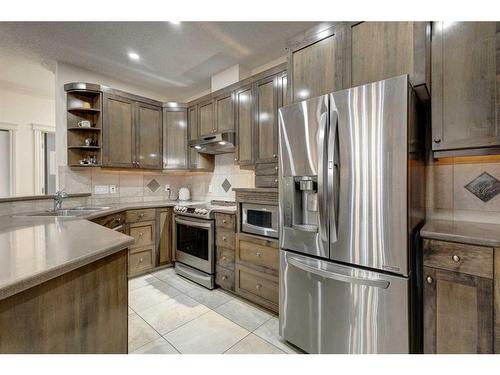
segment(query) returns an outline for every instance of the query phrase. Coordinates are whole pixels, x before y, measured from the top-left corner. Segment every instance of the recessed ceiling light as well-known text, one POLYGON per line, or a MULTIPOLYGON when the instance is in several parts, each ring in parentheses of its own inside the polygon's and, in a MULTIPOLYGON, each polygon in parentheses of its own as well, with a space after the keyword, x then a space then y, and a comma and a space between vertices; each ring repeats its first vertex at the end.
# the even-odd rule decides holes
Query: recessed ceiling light
POLYGON ((137 53, 131 52, 129 52, 128 55, 130 59, 135 60, 139 60, 140 58, 140 57, 137 53))
POLYGON ((180 21, 169 21, 169 22, 174 25, 178 25, 182 22, 180 21))

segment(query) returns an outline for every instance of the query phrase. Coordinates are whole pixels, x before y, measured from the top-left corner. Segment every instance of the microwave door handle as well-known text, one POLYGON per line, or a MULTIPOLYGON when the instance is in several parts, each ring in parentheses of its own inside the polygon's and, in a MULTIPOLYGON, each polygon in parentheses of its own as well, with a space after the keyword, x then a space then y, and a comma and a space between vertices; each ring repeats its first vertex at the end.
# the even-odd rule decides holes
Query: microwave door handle
POLYGON ((325 278, 343 282, 353 284, 357 284, 375 287, 385 289, 389 288, 390 282, 383 279, 375 279, 359 277, 347 275, 340 273, 329 271, 317 268, 304 263, 297 259, 292 257, 288 257, 287 261, 291 265, 308 273, 314 274, 325 278))
POLYGON ((327 130, 328 122, 328 112, 321 113, 319 124, 319 132, 318 159, 318 172, 317 179, 319 208, 319 215, 318 219, 319 223, 319 232, 321 241, 326 243, 328 240, 327 217, 328 208, 327 207, 327 191, 325 183, 325 154, 327 151, 327 146, 326 144, 328 140, 327 130))

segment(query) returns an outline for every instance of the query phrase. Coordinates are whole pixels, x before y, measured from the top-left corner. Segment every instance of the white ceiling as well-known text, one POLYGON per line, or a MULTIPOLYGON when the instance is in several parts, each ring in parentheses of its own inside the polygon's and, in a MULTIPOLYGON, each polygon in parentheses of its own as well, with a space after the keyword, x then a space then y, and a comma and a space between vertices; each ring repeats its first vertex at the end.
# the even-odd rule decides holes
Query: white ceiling
POLYGON ((236 64, 240 64, 250 70, 284 55, 287 43, 298 34, 316 24, 312 22, 183 22, 177 25, 166 22, 0 22, 0 48, 16 49, 20 52, 33 54, 39 59, 56 60, 71 64, 140 86, 159 93, 164 97, 175 100, 181 100, 210 88, 210 77, 236 64), (130 51, 138 53, 141 57, 139 61, 131 61, 127 56, 130 51))

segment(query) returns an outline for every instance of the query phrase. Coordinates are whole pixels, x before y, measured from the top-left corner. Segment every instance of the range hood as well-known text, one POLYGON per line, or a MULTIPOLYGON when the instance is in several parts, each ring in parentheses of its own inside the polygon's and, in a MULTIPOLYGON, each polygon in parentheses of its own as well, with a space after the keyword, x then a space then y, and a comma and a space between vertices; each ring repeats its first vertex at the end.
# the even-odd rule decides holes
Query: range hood
POLYGON ((223 132, 210 135, 204 137, 189 141, 189 146, 195 148, 199 153, 212 154, 235 153, 235 134, 234 130, 229 132, 223 132))

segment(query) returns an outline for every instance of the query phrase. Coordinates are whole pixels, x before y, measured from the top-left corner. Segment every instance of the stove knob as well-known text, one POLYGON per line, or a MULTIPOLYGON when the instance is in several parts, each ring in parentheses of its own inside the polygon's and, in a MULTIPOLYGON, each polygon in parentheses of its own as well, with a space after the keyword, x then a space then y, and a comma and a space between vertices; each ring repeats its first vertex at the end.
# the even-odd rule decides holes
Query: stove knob
POLYGON ((206 209, 202 209, 200 210, 203 215, 206 214, 207 214, 208 210, 206 209))

